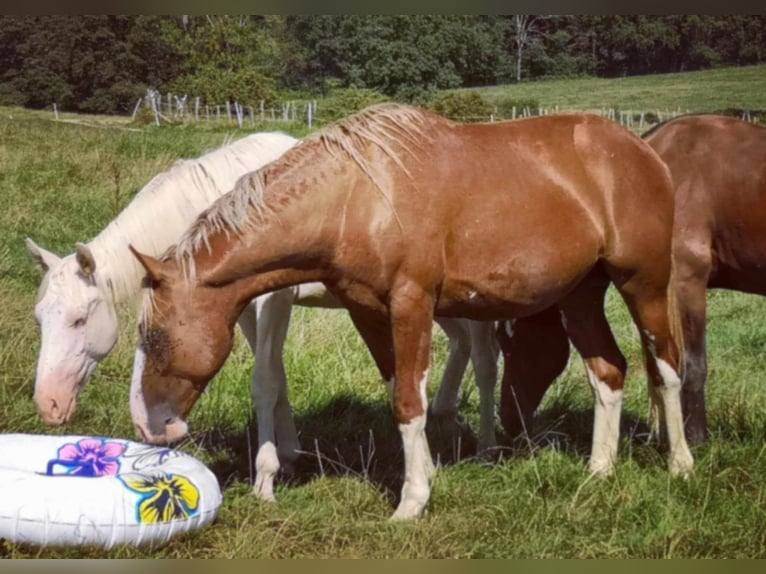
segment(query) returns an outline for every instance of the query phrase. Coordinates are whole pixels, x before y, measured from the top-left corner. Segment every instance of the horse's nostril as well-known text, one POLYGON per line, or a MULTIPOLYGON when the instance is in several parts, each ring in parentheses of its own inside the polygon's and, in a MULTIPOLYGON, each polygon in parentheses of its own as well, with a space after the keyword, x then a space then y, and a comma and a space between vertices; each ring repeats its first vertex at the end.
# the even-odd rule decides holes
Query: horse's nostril
POLYGON ((51 399, 50 402, 50 411, 52 415, 58 415, 59 413, 59 407, 57 402, 55 399, 51 399))
POLYGON ((165 425, 168 425, 172 423, 173 422, 173 418, 171 417, 172 418, 167 418, 165 421, 165 425))

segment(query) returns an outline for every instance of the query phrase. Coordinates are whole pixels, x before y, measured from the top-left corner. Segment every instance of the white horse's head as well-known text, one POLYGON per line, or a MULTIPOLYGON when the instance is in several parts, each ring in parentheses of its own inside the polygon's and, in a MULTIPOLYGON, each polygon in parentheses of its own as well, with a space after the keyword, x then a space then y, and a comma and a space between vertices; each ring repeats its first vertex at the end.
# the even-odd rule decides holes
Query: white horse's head
POLYGON ((34 398, 39 414, 46 423, 56 425, 66 422, 74 412, 77 397, 98 364, 111 350, 118 338, 118 319, 113 300, 97 282, 96 262, 87 246, 78 243, 76 253, 61 258, 37 246, 31 239, 26 239, 26 247, 44 272, 35 307, 35 316, 41 328, 41 346, 37 366, 34 398))

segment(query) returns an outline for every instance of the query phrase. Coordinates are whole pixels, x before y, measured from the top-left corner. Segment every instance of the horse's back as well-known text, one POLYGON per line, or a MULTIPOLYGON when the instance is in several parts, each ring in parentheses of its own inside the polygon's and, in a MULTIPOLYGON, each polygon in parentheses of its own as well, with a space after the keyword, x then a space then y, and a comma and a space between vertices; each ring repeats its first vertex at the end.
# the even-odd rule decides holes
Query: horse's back
POLYGON ((517 217, 517 225, 506 229, 509 241, 528 240, 540 245, 552 240, 560 252, 590 242, 599 254, 617 254, 641 240, 640 252, 646 254, 645 236, 654 233, 658 250, 664 250, 671 237, 674 203, 674 191, 669 171, 654 151, 639 138, 615 123, 591 114, 564 114, 527 120, 463 127, 460 145, 462 149, 459 162, 453 162, 444 183, 444 187, 456 187, 456 182, 463 182, 458 192, 461 209, 456 211, 460 229, 470 228, 472 222, 480 222, 479 233, 487 234, 489 249, 497 244, 496 231, 483 224, 497 217, 517 217), (566 238, 578 238, 574 244, 566 238))
POLYGON ((766 257, 766 129, 730 117, 714 115, 692 115, 673 120, 648 133, 646 140, 657 152, 670 169, 676 186, 675 230, 680 258, 698 259, 700 263, 711 269, 711 285, 758 292, 766 292, 766 271, 762 271, 766 257))
POLYGON ((668 170, 654 152, 636 136, 615 123, 589 114, 570 114, 513 122, 477 125, 453 125, 440 139, 432 154, 432 171, 415 166, 414 194, 430 190, 429 221, 423 221, 422 212, 412 213, 413 233, 444 235, 444 247, 441 256, 445 276, 441 304, 446 308, 456 301, 456 312, 466 312, 464 297, 468 294, 467 306, 502 306, 512 315, 528 313, 558 299, 576 284, 602 259, 629 272, 650 263, 659 267, 658 277, 669 273, 673 212, 673 187, 668 170))

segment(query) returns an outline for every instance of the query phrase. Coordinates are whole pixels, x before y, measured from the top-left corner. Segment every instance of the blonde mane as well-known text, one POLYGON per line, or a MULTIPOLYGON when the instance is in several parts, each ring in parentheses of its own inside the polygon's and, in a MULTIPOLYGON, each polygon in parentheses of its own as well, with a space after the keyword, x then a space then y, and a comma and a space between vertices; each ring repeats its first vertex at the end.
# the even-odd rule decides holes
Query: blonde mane
POLYGON ((402 151, 416 158, 418 149, 432 138, 429 129, 435 118, 448 124, 448 121, 413 107, 389 103, 372 106, 326 127, 306 139, 275 162, 255 172, 243 176, 232 191, 219 199, 204 212, 182 237, 176 246, 169 249, 163 256, 165 260, 175 258, 184 271, 187 280, 193 280, 196 275, 193 256, 203 245, 210 249, 209 237, 217 232, 241 234, 268 214, 270 208, 264 197, 267 179, 272 182, 273 173, 285 174, 311 151, 325 151, 332 156, 343 154, 351 159, 372 182, 398 219, 390 198, 377 178, 364 153, 370 143, 378 148, 409 176, 410 175, 401 157, 402 151))
POLYGON ((225 145, 195 159, 178 160, 167 170, 157 175, 140 191, 126 208, 96 237, 88 245, 97 262, 96 273, 97 282, 104 294, 116 304, 138 292, 144 270, 128 252, 127 247, 130 243, 141 252, 156 255, 161 253, 176 240, 202 210, 231 189, 243 174, 256 169, 277 158, 296 143, 296 139, 281 132, 254 134, 225 145))

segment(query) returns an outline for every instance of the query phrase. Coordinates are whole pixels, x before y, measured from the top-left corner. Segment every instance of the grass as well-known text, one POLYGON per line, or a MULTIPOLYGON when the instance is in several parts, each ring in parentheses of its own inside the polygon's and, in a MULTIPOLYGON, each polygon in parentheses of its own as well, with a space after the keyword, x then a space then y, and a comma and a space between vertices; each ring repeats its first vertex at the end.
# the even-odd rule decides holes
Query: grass
POLYGON ((719 111, 729 109, 766 110, 766 65, 726 68, 682 73, 627 77, 615 79, 593 78, 583 78, 530 82, 477 89, 491 104, 505 98, 520 100, 536 99, 541 107, 550 108, 587 110, 606 109, 628 110, 649 112, 659 110, 719 111))
MULTIPOLYGON (((515 557, 766 557, 766 391, 763 387, 766 299, 732 292, 710 293, 708 401, 712 436, 708 445, 695 449, 696 473, 687 481, 672 479, 665 469, 665 448, 647 440, 647 402, 637 334, 620 299, 611 292, 606 307, 629 366, 617 475, 606 481, 590 480, 585 469, 592 430, 592 402, 581 363, 576 359, 549 392, 535 421, 533 442, 504 450, 492 461, 473 458, 478 422, 478 394, 470 372, 463 386, 459 424, 430 420, 428 430, 433 455, 440 463, 426 517, 410 524, 388 523, 401 487, 402 453, 383 385, 370 357, 345 312, 295 308, 285 354, 291 397, 304 453, 293 476, 280 476, 274 506, 251 497, 252 466, 248 456, 257 441, 249 394, 252 358, 245 341, 238 335, 232 356, 191 415, 192 434, 179 448, 201 458, 218 475, 225 497, 215 524, 156 548, 40 548, 0 541, 0 557, 235 557, 239 558, 320 557, 510 558, 515 557)), ((99 434, 135 438, 126 402, 136 334, 131 306, 125 308, 121 340, 81 395, 76 416, 63 428, 47 428, 36 418, 32 397, 39 334, 32 314, 39 275, 22 246, 25 235, 59 254, 71 252, 76 241, 94 237, 154 174, 178 158, 195 156, 239 134, 223 124, 136 128, 121 118, 66 116, 73 121, 53 121, 52 115, 0 107, 0 355, 0 432, 99 434)), ((581 95, 565 105, 589 107, 595 100, 586 83, 610 84, 603 79, 521 85, 544 95, 555 85, 562 99, 581 95)), ((753 106, 764 96, 763 79, 740 85, 756 68, 711 72, 753 106)), ((693 74, 683 74, 674 89, 672 77, 659 77, 652 107, 672 108, 680 103, 661 94, 682 93, 693 74)), ((445 338, 437 328, 433 351, 432 396, 448 353, 445 338)), ((650 79, 614 80, 614 92, 630 103, 628 82, 650 84, 650 79)))

